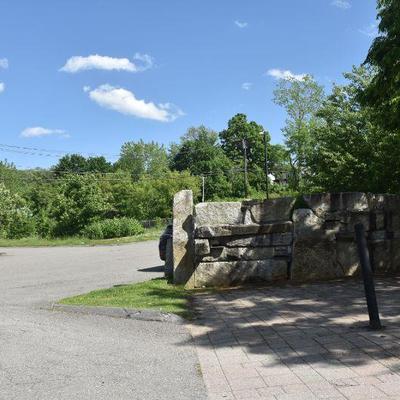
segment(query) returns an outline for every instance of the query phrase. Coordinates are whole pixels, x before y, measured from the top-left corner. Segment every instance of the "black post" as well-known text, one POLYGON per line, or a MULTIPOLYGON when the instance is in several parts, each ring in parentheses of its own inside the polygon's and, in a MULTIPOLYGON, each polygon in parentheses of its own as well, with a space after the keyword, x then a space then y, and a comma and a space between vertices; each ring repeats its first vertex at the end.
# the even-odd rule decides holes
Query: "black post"
POLYGON ((269 176, 268 165, 268 159, 267 140, 267 134, 264 130, 263 135, 264 133, 264 142, 265 168, 266 189, 266 198, 269 199, 269 181, 268 174, 269 176))
POLYGON ((371 267, 364 226, 360 223, 355 225, 356 238, 362 273, 367 304, 369 316, 370 323, 369 324, 370 328, 376 330, 383 329, 380 321, 378 306, 376 297, 375 288, 373 277, 373 273, 371 267))

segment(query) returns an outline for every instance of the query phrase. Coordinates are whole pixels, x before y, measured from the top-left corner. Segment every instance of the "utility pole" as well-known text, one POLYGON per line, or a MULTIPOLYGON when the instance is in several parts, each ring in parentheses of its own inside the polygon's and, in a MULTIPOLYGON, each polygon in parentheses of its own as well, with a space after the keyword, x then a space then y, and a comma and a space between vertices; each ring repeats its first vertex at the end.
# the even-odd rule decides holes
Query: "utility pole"
POLYGON ((269 176, 268 163, 268 159, 267 140, 267 135, 266 131, 263 131, 259 133, 264 135, 264 148, 265 166, 265 170, 266 188, 266 198, 269 199, 269 179, 268 174, 269 176))
POLYGON ((246 139, 242 139, 242 143, 244 154, 244 176, 245 194, 246 199, 248 196, 248 173, 247 168, 248 170, 247 163, 248 165, 247 158, 247 144, 246 139))
POLYGON ((202 202, 205 202, 205 176, 202 176, 202 202))

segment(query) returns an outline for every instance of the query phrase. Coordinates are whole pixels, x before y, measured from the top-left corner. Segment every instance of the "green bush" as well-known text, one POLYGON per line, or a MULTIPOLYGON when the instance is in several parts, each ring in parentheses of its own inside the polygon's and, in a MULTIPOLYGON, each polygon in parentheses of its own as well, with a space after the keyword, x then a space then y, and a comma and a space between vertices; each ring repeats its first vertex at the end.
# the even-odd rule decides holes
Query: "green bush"
POLYGON ((106 219, 102 221, 101 222, 101 226, 103 234, 103 238, 106 239, 118 237, 121 237, 121 224, 120 219, 106 219))
POLYGON ((120 233, 122 237, 127 236, 134 236, 140 234, 144 232, 144 229, 140 222, 135 219, 131 218, 124 217, 119 219, 120 223, 120 233))
POLYGON ((90 224, 86 226, 82 232, 82 235, 91 239, 106 239, 120 237, 130 236, 134 236, 140 234, 144 232, 144 228, 136 219, 128 218, 122 218, 107 219, 95 222, 90 224))
POLYGON ((7 189, 3 183, 0 183, 0 237, 8 238, 12 239, 30 236, 35 233, 35 222, 31 211, 27 206, 25 200, 17 194, 13 193, 8 189, 7 189))
POLYGON ((35 235, 35 221, 30 212, 27 208, 21 208, 23 209, 16 210, 14 214, 13 220, 8 227, 7 238, 12 239, 18 239, 35 235))
POLYGON ((82 233, 83 236, 88 238, 91 239, 103 239, 103 235, 102 226, 101 222, 95 222, 85 227, 82 233))

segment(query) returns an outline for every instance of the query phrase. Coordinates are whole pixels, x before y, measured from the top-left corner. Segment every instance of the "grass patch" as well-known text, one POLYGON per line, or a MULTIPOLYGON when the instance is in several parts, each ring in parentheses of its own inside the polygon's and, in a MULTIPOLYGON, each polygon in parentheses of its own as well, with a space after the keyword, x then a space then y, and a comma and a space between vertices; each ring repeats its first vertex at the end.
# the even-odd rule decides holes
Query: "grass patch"
POLYGON ((50 239, 35 237, 31 237, 19 239, 0 239, 0 247, 45 247, 68 246, 84 246, 107 245, 118 245, 150 240, 155 240, 159 239, 163 228, 155 227, 157 228, 152 228, 146 229, 144 233, 139 235, 127 237, 107 239, 91 239, 79 237, 71 237, 59 239, 50 239))
POLYGON ((96 290, 85 294, 63 299, 59 302, 63 304, 93 306, 120 307, 138 309, 152 309, 165 312, 173 313, 190 320, 193 316, 189 306, 189 292, 184 289, 183 285, 175 285, 171 284, 164 278, 157 278, 149 281, 133 284, 119 285, 109 289, 96 290))

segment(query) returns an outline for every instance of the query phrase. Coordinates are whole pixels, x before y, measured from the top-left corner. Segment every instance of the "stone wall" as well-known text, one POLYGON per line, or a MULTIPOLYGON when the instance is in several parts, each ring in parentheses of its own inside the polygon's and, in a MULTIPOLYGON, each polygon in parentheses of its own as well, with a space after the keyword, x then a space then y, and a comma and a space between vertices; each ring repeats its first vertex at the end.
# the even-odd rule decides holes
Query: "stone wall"
POLYGON ((359 222, 363 223, 367 232, 371 258, 373 266, 378 272, 396 272, 400 267, 400 197, 392 195, 378 195, 359 193, 346 193, 330 194, 307 195, 299 199, 287 198, 259 201, 200 203, 195 206, 192 226, 193 232, 188 234, 192 241, 185 244, 190 259, 184 279, 191 287, 224 286, 232 286, 250 282, 268 282, 289 280, 302 281, 328 279, 356 275, 359 270, 358 257, 354 234, 354 225, 359 222))

